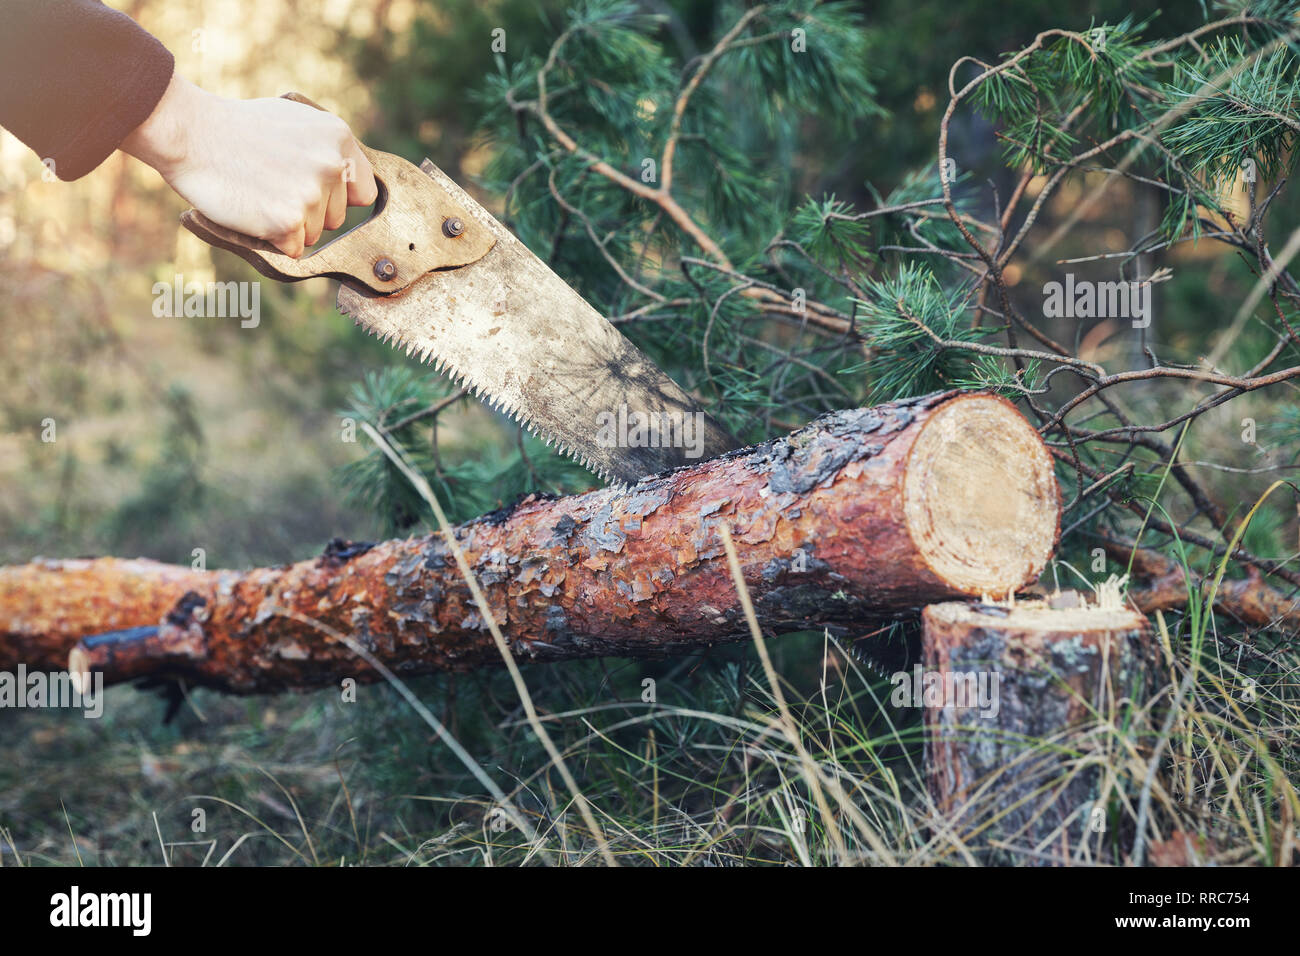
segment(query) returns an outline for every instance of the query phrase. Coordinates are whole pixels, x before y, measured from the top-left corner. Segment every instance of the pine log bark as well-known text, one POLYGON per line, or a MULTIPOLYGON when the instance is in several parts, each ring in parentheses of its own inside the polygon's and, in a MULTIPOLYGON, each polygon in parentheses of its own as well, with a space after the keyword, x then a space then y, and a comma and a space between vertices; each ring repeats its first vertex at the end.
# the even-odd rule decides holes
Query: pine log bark
POLYGON ((159 624, 187 592, 203 593, 214 579, 211 573, 144 559, 88 559, 54 560, 38 559, 26 565, 0 567, 0 672, 14 672, 20 663, 32 670, 51 672, 65 669, 70 651, 82 636, 159 624))
MULTIPOLYGON (((549 661, 603 655, 656 656, 743 638, 747 631, 718 530, 727 522, 761 623, 773 633, 857 621, 952 597, 1008 594, 1034 581, 1056 546, 1061 503, 1049 456, 1034 429, 1007 401, 983 394, 943 393, 872 408, 835 412, 788 436, 619 489, 603 489, 561 499, 532 497, 454 530, 513 654, 521 660, 549 661)), ((501 664, 499 652, 441 535, 370 545, 337 542, 316 560, 247 571, 188 572, 154 567, 154 589, 134 590, 149 567, 104 559, 0 569, 0 647, 72 649, 72 670, 103 671, 107 683, 166 674, 238 694, 303 689, 378 676, 335 633, 349 636, 399 675, 501 664)))
POLYGON ((963 844, 983 863, 1006 865, 1058 865, 1112 861, 1106 795, 1102 793, 1100 749, 1106 747, 1104 723, 1123 721, 1122 711, 1147 698, 1155 672, 1155 649, 1149 625, 1141 614, 1126 607, 1104 608, 1084 603, 1060 610, 1043 601, 1017 601, 1014 606, 950 602, 928 607, 921 614, 924 674, 936 688, 957 688, 925 703, 926 763, 929 789, 950 838, 963 844), (973 700, 959 693, 982 679, 992 692, 993 706, 964 706, 973 700))

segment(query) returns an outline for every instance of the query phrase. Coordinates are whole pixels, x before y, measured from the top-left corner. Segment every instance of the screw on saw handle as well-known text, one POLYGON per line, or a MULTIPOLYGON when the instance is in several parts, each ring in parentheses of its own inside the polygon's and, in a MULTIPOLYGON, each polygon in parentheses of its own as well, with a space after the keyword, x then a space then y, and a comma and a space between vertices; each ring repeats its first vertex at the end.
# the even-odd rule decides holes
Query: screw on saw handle
MULTIPOLYGON (((180 223, 205 242, 241 256, 264 276, 281 281, 295 281, 318 276, 332 276, 358 289, 386 295, 402 290, 431 270, 460 267, 479 260, 495 243, 495 237, 419 168, 397 156, 360 146, 371 165, 378 187, 378 197, 370 218, 298 260, 283 254, 270 243, 220 226, 193 208, 182 214, 180 223)), ((284 97, 320 109, 315 103, 295 92, 284 97)))

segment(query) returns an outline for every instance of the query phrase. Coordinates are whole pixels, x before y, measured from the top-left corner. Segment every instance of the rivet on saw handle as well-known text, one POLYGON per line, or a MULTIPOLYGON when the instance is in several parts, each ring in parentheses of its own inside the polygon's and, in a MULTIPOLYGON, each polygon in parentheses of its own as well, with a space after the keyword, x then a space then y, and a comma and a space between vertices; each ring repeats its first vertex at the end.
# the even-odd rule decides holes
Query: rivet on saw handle
MULTIPOLYGON (((402 290, 430 271, 464 266, 481 259, 496 242, 495 237, 418 167, 397 156, 360 146, 372 166, 379 192, 371 217, 298 260, 287 256, 268 242, 221 227, 193 208, 182 214, 180 223, 205 242, 241 256, 264 276, 281 281, 294 281, 321 276, 335 277, 358 288, 388 295, 402 290)), ((294 92, 284 97, 320 109, 317 104, 294 92)))

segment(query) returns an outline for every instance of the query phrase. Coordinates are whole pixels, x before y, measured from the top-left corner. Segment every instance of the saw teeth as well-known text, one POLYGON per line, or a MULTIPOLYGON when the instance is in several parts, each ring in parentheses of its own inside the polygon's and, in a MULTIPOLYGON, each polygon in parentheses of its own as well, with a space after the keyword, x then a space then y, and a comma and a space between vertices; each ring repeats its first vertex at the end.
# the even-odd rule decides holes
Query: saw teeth
POLYGON ((459 368, 449 358, 437 354, 432 346, 417 350, 417 341, 407 342, 398 331, 385 331, 378 330, 359 319, 354 319, 354 324, 363 326, 368 334, 389 346, 404 352, 409 357, 415 354, 422 364, 431 364, 436 373, 447 376, 456 387, 474 396, 494 410, 504 413, 551 449, 573 460, 614 489, 625 489, 630 486, 625 482, 615 479, 610 471, 598 465, 588 457, 548 434, 520 411, 521 407, 508 398, 495 396, 459 368))

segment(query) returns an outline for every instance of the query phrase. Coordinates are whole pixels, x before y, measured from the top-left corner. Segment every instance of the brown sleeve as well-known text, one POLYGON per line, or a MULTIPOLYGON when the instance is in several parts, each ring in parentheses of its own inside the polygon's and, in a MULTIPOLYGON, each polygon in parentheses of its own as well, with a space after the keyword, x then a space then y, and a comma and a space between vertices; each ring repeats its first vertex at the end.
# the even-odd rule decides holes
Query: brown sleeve
POLYGON ((0 0, 0 123, 41 157, 54 162, 54 171, 60 179, 74 180, 91 171, 113 152, 127 136, 151 114, 170 81, 175 66, 171 52, 127 16, 93 0, 0 0))

